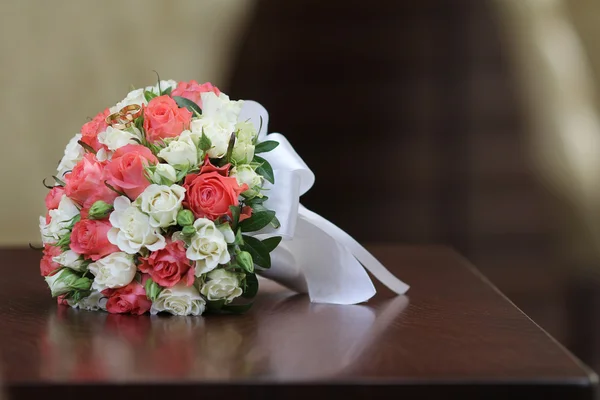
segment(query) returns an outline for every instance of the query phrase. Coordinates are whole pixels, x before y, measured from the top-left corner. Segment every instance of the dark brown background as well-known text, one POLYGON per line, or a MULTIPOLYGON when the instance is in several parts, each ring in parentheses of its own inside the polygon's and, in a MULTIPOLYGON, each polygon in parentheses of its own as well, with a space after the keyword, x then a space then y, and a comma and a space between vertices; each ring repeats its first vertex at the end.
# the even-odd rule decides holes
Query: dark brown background
POLYGON ((597 275, 580 272, 588 269, 565 256, 562 246, 560 204, 538 181, 525 146, 528 133, 515 81, 490 2, 474 0, 436 1, 285 0, 262 0, 257 9, 238 54, 228 90, 233 98, 251 98, 263 103, 270 113, 270 131, 283 132, 317 175, 316 185, 302 200, 305 205, 338 224, 359 240, 411 243, 445 243, 453 246, 467 256, 526 312, 594 368, 600 367, 599 287, 597 275))

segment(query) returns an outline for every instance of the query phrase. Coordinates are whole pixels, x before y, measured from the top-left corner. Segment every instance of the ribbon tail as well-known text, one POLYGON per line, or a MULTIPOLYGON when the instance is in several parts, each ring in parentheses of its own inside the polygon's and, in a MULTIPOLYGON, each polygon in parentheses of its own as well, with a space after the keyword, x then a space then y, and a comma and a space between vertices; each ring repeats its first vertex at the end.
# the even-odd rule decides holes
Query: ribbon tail
POLYGON ((333 238, 337 242, 344 246, 371 274, 392 291, 400 295, 406 293, 410 286, 397 278, 387 269, 369 252, 353 238, 344 231, 326 219, 315 213, 300 205, 299 208, 299 215, 309 221, 314 225, 319 227, 333 238))

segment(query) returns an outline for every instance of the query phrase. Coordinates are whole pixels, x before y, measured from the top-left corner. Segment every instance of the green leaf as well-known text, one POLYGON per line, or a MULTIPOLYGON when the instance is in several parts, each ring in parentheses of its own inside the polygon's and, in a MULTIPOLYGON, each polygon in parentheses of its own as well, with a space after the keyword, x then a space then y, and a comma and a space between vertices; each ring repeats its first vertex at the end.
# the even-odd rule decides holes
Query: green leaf
POLYGON ((225 304, 226 299, 223 299, 219 300, 207 301, 207 310, 210 312, 218 312, 222 309, 225 304))
POLYGON ((212 147, 212 143, 210 139, 202 131, 202 135, 199 142, 199 149, 201 149, 203 151, 207 151, 212 147))
POLYGON ((85 143, 81 140, 77 140, 79 141, 77 143, 81 146, 89 153, 96 154, 96 152, 92 147, 85 143))
POLYGON ((170 95, 172 91, 172 87, 168 86, 170 87, 168 87, 160 93, 162 94, 160 95, 170 95))
POLYGON ((273 141, 265 141, 258 143, 255 147, 255 154, 260 153, 269 152, 275 149, 279 144, 279 142, 273 141))
POLYGON ((254 272, 254 265, 252 257, 247 251, 242 251, 238 254, 237 253, 237 258, 236 258, 238 263, 245 271, 250 273, 254 272))
MULTIPOLYGON (((244 244, 243 238, 242 237, 242 233, 241 229, 238 229, 236 235, 235 234, 235 239, 233 244, 236 245, 240 246, 244 244)), ((43 249, 42 247, 41 249, 43 249)))
POLYGON ((62 186, 62 187, 66 186, 66 183, 60 179, 56 176, 53 175, 52 177, 58 185, 62 186))
POLYGON ((267 269, 271 267, 271 261, 268 249, 260 240, 250 236, 243 235, 244 245, 240 247, 243 250, 248 252, 252 257, 254 263, 259 266, 267 269))
POLYGON ((255 274, 246 274, 245 283, 245 287, 243 292, 242 297, 247 298, 251 298, 255 297, 258 291, 259 285, 258 279, 257 278, 255 274))
POLYGON ((152 280, 152 278, 148 278, 144 286, 145 288, 147 298, 153 302, 154 302, 162 290, 162 289, 157 283, 152 280))
POLYGON ((261 197, 255 197, 250 199, 246 199, 244 203, 252 208, 254 208, 258 205, 262 205, 268 198, 267 196, 263 196, 261 197))
POLYGON ((272 221, 275 216, 275 211, 267 210, 262 211, 254 212, 251 217, 243 221, 239 225, 243 232, 252 232, 257 231, 265 227, 272 221))
POLYGON ((147 102, 150 102, 153 98, 158 97, 156 94, 150 91, 144 91, 144 96, 147 102))
POLYGON ((274 177, 274 173, 272 167, 268 161, 261 157, 257 156, 255 156, 253 161, 257 162, 261 164, 256 170, 256 173, 263 176, 267 181, 273 184, 275 183, 274 177))
POLYGON ((282 239, 282 237, 278 236, 274 236, 276 237, 272 237, 262 240, 263 245, 268 249, 266 250, 270 253, 271 252, 278 246, 282 239))
POLYGON ((229 206, 232 216, 232 228, 233 230, 237 229, 237 228, 239 221, 241 210, 239 206, 229 206))
POLYGON ((193 113, 202 114, 202 111, 198 105, 194 102, 186 98, 178 96, 172 96, 172 97, 180 108, 186 108, 193 113))
MULTIPOLYGON (((143 116, 139 116, 141 117, 136 118, 134 122, 135 127, 141 131, 142 133, 143 131, 143 126, 144 120, 143 116)), ((142 142, 141 144, 143 144, 142 142)))

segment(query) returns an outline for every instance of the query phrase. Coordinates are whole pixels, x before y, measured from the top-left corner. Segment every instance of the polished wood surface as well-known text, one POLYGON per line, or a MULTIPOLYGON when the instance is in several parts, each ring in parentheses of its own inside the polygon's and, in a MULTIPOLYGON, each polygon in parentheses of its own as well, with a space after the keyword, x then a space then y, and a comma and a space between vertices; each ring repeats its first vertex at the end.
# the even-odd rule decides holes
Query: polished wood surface
POLYGON ((35 395, 58 397, 99 397, 114 394, 146 396, 185 393, 253 398, 269 395, 293 398, 324 394, 361 398, 389 392, 423 398, 499 398, 518 393, 543 396, 547 399, 592 399, 596 377, 493 287, 465 260, 446 247, 412 247, 378 245, 369 247, 384 264, 412 286, 408 296, 396 297, 384 288, 369 303, 352 306, 311 304, 306 297, 264 280, 255 307, 244 316, 170 317, 126 316, 76 310, 56 305, 38 272, 39 253, 30 250, 10 249, 0 250, 0 353, 4 383, 9 397, 15 399, 35 395))

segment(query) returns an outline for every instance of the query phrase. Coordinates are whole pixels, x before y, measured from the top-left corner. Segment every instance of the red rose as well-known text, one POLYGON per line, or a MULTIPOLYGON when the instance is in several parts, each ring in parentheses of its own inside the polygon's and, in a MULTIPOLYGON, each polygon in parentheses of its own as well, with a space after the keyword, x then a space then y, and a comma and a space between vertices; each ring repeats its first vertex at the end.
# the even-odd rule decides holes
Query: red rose
POLYGON ((192 267, 191 261, 186 258, 186 251, 183 242, 179 241, 169 241, 164 249, 152 252, 145 258, 140 258, 142 263, 139 267, 140 272, 148 273, 154 282, 164 287, 174 287, 180 280, 185 279, 186 286, 191 286, 194 281, 194 270, 192 267))
POLYGON ((115 151, 110 162, 107 166, 107 173, 110 183, 122 189, 125 194, 132 199, 137 198, 150 184, 146 176, 145 168, 151 164, 157 164, 158 160, 147 147, 140 145, 128 144, 115 151))
POLYGON ((183 130, 188 129, 193 114, 185 108, 179 108, 175 101, 167 95, 163 95, 152 99, 144 109, 144 127, 148 141, 152 143, 165 139, 179 136, 183 130))
POLYGON ((65 189, 63 187, 59 186, 55 186, 50 190, 45 199, 46 208, 49 210, 57 209, 58 207, 63 194, 65 193, 65 189))
POLYGON ((57 269, 60 268, 60 265, 52 260, 53 257, 59 256, 62 252, 60 247, 47 244, 44 245, 43 256, 40 262, 40 271, 42 276, 48 276, 57 269))
POLYGON ((72 251, 79 254, 83 254, 85 258, 95 261, 120 249, 108 241, 107 234, 112 227, 110 223, 106 220, 96 220, 82 219, 74 225, 71 235, 71 240, 70 247, 72 251))
POLYGON ((106 289, 102 292, 108 299, 106 305, 106 310, 111 313, 120 314, 125 313, 129 313, 137 315, 141 315, 150 310, 152 303, 147 297, 144 287, 134 279, 131 283, 124 287, 116 289, 106 289))
POLYGON ((196 218, 206 218, 214 220, 224 215, 231 215, 229 207, 239 205, 239 195, 248 188, 246 184, 239 186, 236 179, 228 176, 229 164, 219 168, 213 166, 207 158, 199 174, 190 174, 186 176, 183 186, 186 190, 185 198, 183 204, 192 211, 196 218))
POLYGON ((202 84, 198 84, 198 81, 193 80, 189 82, 179 82, 175 90, 172 91, 171 96, 178 96, 186 98, 196 103, 202 109, 202 105, 201 94, 207 92, 214 92, 217 96, 221 93, 220 90, 209 82, 202 84))
POLYGON ((82 136, 81 141, 85 143, 91 147, 96 151, 100 150, 103 146, 98 140, 98 134, 106 130, 108 126, 105 121, 107 116, 111 114, 108 108, 102 112, 98 114, 90 121, 83 125, 81 132, 82 136))
POLYGON ((105 169, 106 163, 98 161, 93 154, 88 153, 77 164, 70 173, 65 175, 65 192, 67 196, 85 208, 89 208, 96 200, 101 200, 111 204, 118 195, 105 185, 106 175, 105 169))

